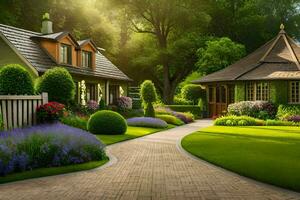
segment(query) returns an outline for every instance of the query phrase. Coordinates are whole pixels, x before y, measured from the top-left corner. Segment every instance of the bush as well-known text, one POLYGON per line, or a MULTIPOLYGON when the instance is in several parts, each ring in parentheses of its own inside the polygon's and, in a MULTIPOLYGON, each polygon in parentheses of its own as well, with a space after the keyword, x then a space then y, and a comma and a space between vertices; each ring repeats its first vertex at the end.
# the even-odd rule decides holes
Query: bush
POLYGON ((199 85, 191 84, 187 84, 189 85, 184 86, 181 91, 181 96, 185 99, 189 101, 192 101, 195 106, 198 102, 200 98, 205 98, 206 94, 205 90, 199 85))
POLYGON ((149 80, 147 80, 142 83, 140 92, 141 98, 143 102, 145 115, 147 117, 155 117, 155 113, 154 111, 153 104, 157 99, 157 95, 156 90, 154 84, 149 80))
POLYGON ((130 118, 138 117, 142 117, 144 116, 144 112, 143 109, 132 109, 134 110, 119 111, 119 112, 123 117, 127 119, 130 118))
POLYGON ((263 120, 259 120, 248 116, 222 116, 224 117, 217 118, 214 123, 214 125, 221 126, 260 126, 264 125, 264 121, 263 120))
POLYGON ((62 118, 64 107, 66 107, 62 104, 55 102, 49 102, 49 103, 42 105, 37 108, 37 119, 39 123, 52 123, 58 121, 61 116, 62 118))
POLYGON ((266 126, 300 126, 300 123, 298 122, 289 121, 275 120, 267 120, 266 122, 266 126))
POLYGON ((99 134, 112 135, 123 134, 126 132, 127 128, 127 124, 125 119, 119 114, 115 112, 106 110, 102 110, 104 111, 99 111, 92 115, 89 120, 88 122, 88 126, 87 127, 90 132, 94 134, 99 134))
POLYGON ((300 122, 300 115, 293 115, 295 116, 291 116, 287 118, 287 121, 296 122, 300 122))
POLYGON ((1 157, 0 164, 0 175, 5 175, 14 172, 27 170, 31 170, 35 168, 61 166, 101 160, 105 158, 104 145, 93 135, 83 130, 74 128, 61 124, 54 124, 50 125, 43 125, 22 129, 18 129, 6 132, 2 132, 0 135, 0 153, 1 157))
POLYGON ((99 102, 99 110, 103 110, 107 109, 107 106, 103 98, 101 98, 99 102))
POLYGON ((9 95, 7 94, 14 95, 25 95, 25 94, 29 95, 33 95, 34 93, 34 86, 32 78, 29 73, 29 72, 25 70, 22 66, 15 64, 11 64, 13 65, 8 65, 3 67, 0 71, 0 95, 9 95))
POLYGON ((186 124, 190 123, 194 121, 194 115, 192 113, 188 112, 178 112, 174 111, 169 108, 161 107, 157 107, 155 110, 156 114, 171 115, 176 117, 182 121, 186 124))
POLYGON ((117 105, 119 110, 122 111, 131 110, 132 108, 132 99, 129 97, 121 96, 123 97, 119 97, 117 100, 117 105))
POLYGON ((84 118, 74 115, 70 115, 65 117, 60 118, 60 120, 63 124, 73 127, 78 128, 83 130, 87 130, 87 122, 88 120, 84 118))
POLYGON ((193 101, 190 101, 183 98, 175 97, 174 98, 174 105, 193 105, 193 101))
POLYGON ((264 101, 243 101, 238 103, 230 104, 228 107, 228 114, 230 115, 243 116, 248 116, 260 119, 265 119, 263 120, 269 119, 273 119, 276 117, 277 107, 272 103, 264 101))
POLYGON ((185 123, 176 117, 171 115, 163 114, 165 115, 157 115, 156 118, 158 118, 162 120, 163 120, 169 124, 173 124, 174 125, 179 126, 184 124, 185 123))
POLYGON ((55 101, 60 103, 67 104, 74 99, 75 93, 75 85, 73 81, 72 77, 69 72, 65 69, 61 67, 55 67, 57 68, 50 69, 45 72, 39 80, 37 84, 37 91, 42 92, 46 92, 48 93, 49 101, 55 101))
POLYGON ((203 113, 200 107, 196 105, 167 105, 166 107, 177 112, 188 112, 192 113, 195 117, 196 118, 201 118, 203 113))
POLYGON ((290 117, 293 116, 300 115, 300 105, 279 105, 277 114, 277 118, 279 118, 281 120, 286 120, 290 117))
POLYGON ((134 117, 136 118, 131 118, 127 120, 127 124, 130 126, 142 127, 159 128, 165 128, 169 125, 166 122, 160 119, 148 117, 134 117))
POLYGON ((91 100, 87 102, 87 106, 88 112, 92 113, 96 112, 99 108, 99 106, 97 102, 93 100, 91 100))

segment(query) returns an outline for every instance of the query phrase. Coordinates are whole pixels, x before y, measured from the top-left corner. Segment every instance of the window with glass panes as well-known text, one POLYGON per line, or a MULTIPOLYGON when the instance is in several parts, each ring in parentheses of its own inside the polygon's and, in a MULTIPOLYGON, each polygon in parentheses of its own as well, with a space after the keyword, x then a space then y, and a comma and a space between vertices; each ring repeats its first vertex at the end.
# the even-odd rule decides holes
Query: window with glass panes
POLYGON ((260 82, 256 83, 256 100, 259 101, 268 101, 269 99, 269 83, 267 82, 260 82))
POLYGON ((60 63, 65 64, 70 64, 71 66, 72 62, 72 58, 71 53, 72 55, 72 49, 70 45, 62 44, 61 43, 60 50, 60 63))
POLYGON ((254 99, 254 86, 255 86, 253 82, 249 82, 248 84, 247 82, 246 89, 246 99, 249 101, 253 101, 254 99))
POLYGON ((92 52, 86 51, 82 51, 82 65, 83 67, 87 67, 91 68, 92 66, 92 52))
POLYGON ((289 102, 291 103, 295 103, 299 104, 300 102, 300 81, 292 81, 290 82, 289 93, 289 102))

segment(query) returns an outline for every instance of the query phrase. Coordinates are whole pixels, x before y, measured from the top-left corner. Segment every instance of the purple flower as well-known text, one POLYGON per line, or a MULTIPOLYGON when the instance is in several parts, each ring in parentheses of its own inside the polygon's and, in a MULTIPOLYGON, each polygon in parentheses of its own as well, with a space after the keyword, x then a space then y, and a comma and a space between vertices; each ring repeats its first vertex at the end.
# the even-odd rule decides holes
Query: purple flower
POLYGON ((12 172, 41 167, 47 167, 88 162, 92 160, 96 160, 103 159, 104 153, 104 145, 92 134, 83 130, 71 127, 58 123, 56 124, 45 124, 22 129, 15 129, 11 131, 0 132, 0 175, 5 175, 12 172))
POLYGON ((117 104, 119 109, 124 110, 128 110, 132 109, 132 99, 129 97, 121 96, 123 97, 119 97, 117 100, 117 104))
POLYGON ((127 120, 127 124, 130 126, 144 127, 161 128, 165 128, 169 125, 166 122, 160 119, 148 117, 134 117, 136 118, 131 118, 127 120))

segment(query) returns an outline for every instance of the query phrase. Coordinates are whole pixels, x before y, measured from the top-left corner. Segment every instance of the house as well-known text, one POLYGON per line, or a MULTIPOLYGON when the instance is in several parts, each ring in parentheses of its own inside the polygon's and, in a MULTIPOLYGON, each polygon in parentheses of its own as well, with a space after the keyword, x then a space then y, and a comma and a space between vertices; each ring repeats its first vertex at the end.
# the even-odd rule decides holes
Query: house
POLYGON ((227 111, 227 106, 232 103, 242 101, 269 101, 278 104, 300 104, 300 65, 299 61, 300 57, 300 48, 294 40, 288 36, 284 29, 284 25, 281 25, 281 30, 277 36, 249 55, 245 57, 228 67, 224 69, 203 77, 201 79, 194 81, 194 83, 204 85, 207 91, 209 113, 211 117, 222 114, 227 111))
POLYGON ((68 70, 72 76, 76 85, 76 102, 85 104, 88 100, 94 100, 98 101, 101 97, 105 99, 106 103, 110 104, 114 104, 120 95, 127 95, 128 85, 131 79, 122 72, 100 52, 104 50, 97 47, 93 40, 89 39, 78 41, 67 31, 53 33, 52 28, 52 24, 48 13, 43 20, 41 33, 34 32, 0 24, 0 66, 13 63, 20 64, 28 69, 28 70, 34 78, 41 76, 45 71, 56 66, 62 66, 68 70))

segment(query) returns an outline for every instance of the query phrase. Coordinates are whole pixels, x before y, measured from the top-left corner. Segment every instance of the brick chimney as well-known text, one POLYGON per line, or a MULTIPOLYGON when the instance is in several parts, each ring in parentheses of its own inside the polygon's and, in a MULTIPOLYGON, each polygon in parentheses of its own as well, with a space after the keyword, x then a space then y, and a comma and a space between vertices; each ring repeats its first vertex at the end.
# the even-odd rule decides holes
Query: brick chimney
POLYGON ((44 34, 52 34, 53 32, 53 25, 51 20, 50 22, 50 17, 49 13, 45 13, 43 16, 42 24, 41 33, 44 34))

